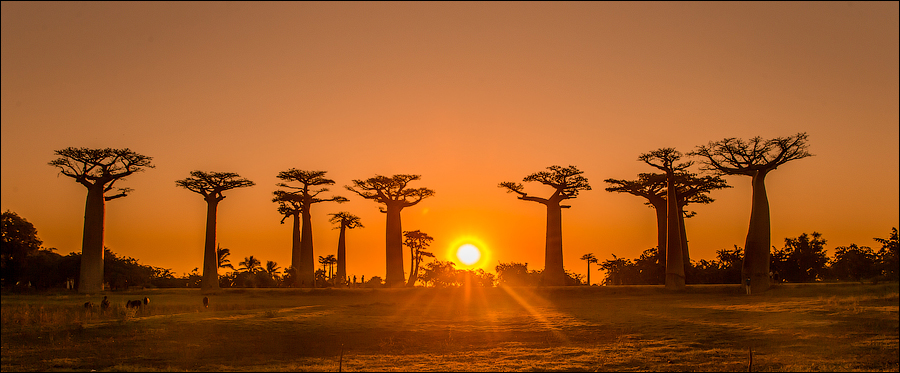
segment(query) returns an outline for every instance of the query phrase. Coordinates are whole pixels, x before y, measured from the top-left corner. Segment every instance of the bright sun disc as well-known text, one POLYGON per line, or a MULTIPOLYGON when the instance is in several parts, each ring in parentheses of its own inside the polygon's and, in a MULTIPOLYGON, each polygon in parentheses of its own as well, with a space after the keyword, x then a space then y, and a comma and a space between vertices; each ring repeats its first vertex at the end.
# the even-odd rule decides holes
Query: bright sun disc
POLYGON ((456 255, 460 261, 467 265, 471 265, 477 262, 481 258, 481 253, 479 249, 475 246, 471 244, 464 244, 457 249, 456 255))

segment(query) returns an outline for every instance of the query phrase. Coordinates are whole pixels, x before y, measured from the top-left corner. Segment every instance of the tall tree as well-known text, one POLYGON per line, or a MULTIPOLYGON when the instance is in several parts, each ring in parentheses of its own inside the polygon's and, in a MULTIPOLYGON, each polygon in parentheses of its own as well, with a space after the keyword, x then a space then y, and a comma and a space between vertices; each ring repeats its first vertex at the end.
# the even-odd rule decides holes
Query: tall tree
POLYGON ((413 231, 406 231, 402 233, 405 239, 404 243, 410 250, 411 255, 410 276, 407 282, 407 287, 413 287, 418 280, 419 276, 418 275, 421 264, 424 257, 434 257, 433 253, 426 251, 426 250, 434 238, 419 230, 413 231))
POLYGON ((523 192, 524 187, 521 183, 509 182, 500 182, 499 187, 507 189, 507 193, 517 193, 520 200, 536 202, 545 205, 547 213, 547 221, 545 251, 545 267, 542 277, 544 285, 555 286, 565 285, 566 276, 563 266, 562 241, 562 230, 561 209, 572 207, 568 205, 560 205, 564 200, 576 198, 579 192, 583 190, 591 190, 588 180, 580 174, 584 173, 573 166, 563 167, 556 165, 547 167, 548 171, 534 173, 523 178, 524 183, 535 181, 553 188, 555 192, 548 198, 535 197, 523 192))
POLYGON ((767 140, 757 137, 747 141, 735 138, 728 138, 697 147, 690 155, 699 156, 706 169, 725 175, 743 175, 752 177, 752 201, 750 222, 744 248, 744 260, 742 266, 742 279, 751 278, 751 292, 764 291, 770 287, 769 277, 771 237, 770 214, 765 185, 765 176, 779 166, 790 161, 809 157, 807 138, 807 133, 798 133, 794 135, 767 140))
POLYGON ((400 214, 404 208, 416 205, 423 200, 436 194, 433 190, 425 188, 407 188, 409 182, 419 180, 422 176, 409 174, 400 174, 389 177, 379 175, 365 180, 352 180, 353 185, 346 188, 362 197, 385 205, 380 211, 387 214, 386 231, 386 286, 401 286, 405 283, 402 256, 402 232, 400 214))
POLYGON ((28 257, 38 253, 43 242, 38 238, 36 229, 32 223, 8 210, 2 213, 2 224, 0 224, 0 259, 0 277, 5 285, 13 285, 25 279, 28 267, 28 257))
POLYGON ((311 206, 316 203, 327 202, 343 203, 349 201, 345 198, 340 196, 334 196, 327 198, 322 198, 318 196, 330 189, 322 186, 333 185, 334 181, 325 177, 326 171, 309 171, 293 168, 280 172, 277 177, 286 182, 278 183, 277 186, 293 190, 292 192, 286 192, 280 197, 297 202, 302 218, 302 226, 299 250, 292 251, 292 266, 299 269, 298 278, 300 286, 314 286, 315 280, 315 272, 312 227, 311 222, 311 206), (299 183, 299 186, 288 185, 287 182, 299 183))
POLYGON ((151 157, 136 153, 127 148, 123 149, 97 149, 69 147, 55 152, 58 158, 48 164, 57 167, 62 175, 71 177, 88 189, 85 207, 80 278, 78 289, 79 293, 95 293, 103 290, 105 202, 126 196, 132 190, 128 188, 118 188, 115 194, 107 195, 113 189, 116 182, 130 175, 156 166, 151 164, 151 157))
POLYGON ((291 248, 292 258, 292 265, 285 272, 291 275, 286 277, 285 286, 297 287, 301 285, 298 274, 299 272, 299 264, 302 258, 300 245, 301 239, 301 216, 302 206, 298 198, 292 194, 288 192, 280 190, 275 190, 274 195, 273 202, 278 203, 277 211, 283 216, 280 222, 283 225, 286 218, 293 217, 291 248))
POLYGON ((589 253, 584 255, 579 259, 587 261, 587 285, 589 286, 591 285, 590 276, 590 264, 593 263, 598 263, 598 259, 596 257, 593 253, 589 253))
POLYGON ((239 263, 239 270, 243 270, 243 271, 251 273, 255 273, 262 270, 262 266, 260 260, 251 255, 251 256, 243 258, 245 259, 239 263))
POLYGON ((667 289, 680 290, 685 289, 685 255, 682 243, 682 221, 681 210, 678 204, 679 198, 677 194, 676 180, 675 173, 684 172, 694 162, 687 162, 677 163, 683 155, 673 148, 661 148, 654 151, 640 155, 638 159, 649 165, 665 172, 666 178, 666 215, 667 219, 666 230, 666 272, 665 285, 667 289))
POLYGON ((253 186, 255 183, 235 173, 227 172, 207 172, 196 170, 190 173, 191 177, 176 181, 176 185, 202 195, 207 203, 207 217, 203 272, 201 286, 203 293, 218 290, 218 261, 216 249, 216 228, 217 206, 225 197, 222 193, 227 190, 253 186))
POLYGON ((347 273, 346 270, 346 229, 364 228, 360 221, 360 218, 347 212, 340 212, 338 213, 328 214, 332 216, 329 220, 332 224, 339 224, 339 226, 334 229, 340 229, 337 254, 337 275, 342 283, 346 282, 347 273))
MULTIPOLYGON (((646 204, 655 209, 657 221, 657 261, 660 268, 665 268, 665 263, 667 231, 667 216, 666 209, 667 179, 665 174, 649 173, 640 173, 637 180, 628 180, 608 179, 604 181, 613 186, 605 188, 610 192, 627 193, 645 198, 649 201, 646 204)), ((686 211, 685 207, 690 203, 707 204, 715 201, 707 195, 712 190, 731 188, 720 176, 699 176, 688 172, 680 172, 675 174, 675 181, 678 200, 678 209, 681 213, 680 218, 681 237, 684 266, 688 267, 691 262, 688 247, 684 219, 695 216, 694 212, 686 211)), ((664 281, 664 270, 660 275, 660 282, 664 281)))

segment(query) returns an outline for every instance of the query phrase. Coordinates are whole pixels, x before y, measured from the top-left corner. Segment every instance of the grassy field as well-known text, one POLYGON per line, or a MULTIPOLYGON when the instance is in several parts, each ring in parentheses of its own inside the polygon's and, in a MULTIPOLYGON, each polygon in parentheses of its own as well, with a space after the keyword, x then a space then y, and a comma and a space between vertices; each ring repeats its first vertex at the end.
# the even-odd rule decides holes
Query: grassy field
POLYGON ((2 294, 2 371, 362 371, 748 371, 898 371, 898 283, 873 285, 843 284, 780 285, 763 294, 746 296, 740 286, 689 286, 685 292, 675 293, 653 286, 531 288, 375 289, 228 289, 210 296, 210 308, 203 309, 199 289, 168 289, 107 293, 113 305, 108 315, 86 312, 82 305, 87 300, 98 304, 102 296, 87 296, 68 293, 33 295, 2 294), (125 301, 150 296, 151 304, 140 313, 124 309, 125 301))

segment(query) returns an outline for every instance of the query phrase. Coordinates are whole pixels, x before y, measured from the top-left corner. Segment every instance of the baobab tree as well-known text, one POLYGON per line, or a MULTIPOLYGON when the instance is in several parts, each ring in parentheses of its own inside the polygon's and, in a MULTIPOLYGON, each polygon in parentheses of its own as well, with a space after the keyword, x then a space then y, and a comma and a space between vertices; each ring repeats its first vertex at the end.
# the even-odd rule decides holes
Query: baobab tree
POLYGON ((60 168, 60 174, 73 178, 88 189, 85 207, 80 277, 78 293, 95 293, 103 290, 104 265, 104 244, 105 202, 126 196, 133 189, 127 188, 119 188, 112 194, 106 195, 112 191, 116 182, 130 175, 156 166, 151 164, 151 157, 136 153, 127 148, 123 149, 114 149, 108 148, 98 149, 70 147, 53 152, 59 157, 48 164, 60 168))
POLYGON ((297 198, 290 193, 280 190, 275 190, 274 195, 273 202, 278 203, 277 211, 283 216, 280 222, 283 225, 286 218, 293 217, 291 248, 292 256, 292 265, 284 272, 291 273, 290 281, 285 285, 295 287, 301 285, 297 275, 301 258, 300 252, 301 230, 301 221, 300 214, 302 210, 301 204, 297 198))
POLYGON ((313 204, 324 202, 335 202, 339 203, 348 202, 346 198, 339 196, 334 196, 327 198, 320 198, 319 195, 328 191, 330 189, 320 186, 333 185, 334 181, 324 177, 327 171, 309 171, 293 168, 278 173, 277 178, 286 181, 277 184, 277 186, 294 190, 290 192, 283 192, 280 196, 276 193, 276 199, 280 198, 286 200, 297 202, 295 206, 299 206, 302 223, 299 251, 295 245, 292 249, 292 267, 299 269, 294 285, 305 286, 314 286, 315 280, 315 271, 312 228, 310 211, 313 204), (285 182, 297 182, 299 186, 290 185, 285 182))
POLYGON ((403 232, 404 239, 404 244, 409 248, 411 253, 410 276, 407 282, 407 287, 413 287, 418 279, 418 274, 422 261, 424 257, 434 257, 433 253, 426 251, 426 250, 434 238, 419 230, 407 231, 403 232))
POLYGON ((579 259, 587 261, 587 285, 589 286, 591 285, 590 276, 590 264, 593 263, 598 263, 598 259, 596 257, 593 253, 589 253, 584 255, 579 259))
POLYGON ((727 138, 698 147, 688 155, 699 156, 705 169, 725 175, 743 175, 752 177, 752 198, 750 222, 744 248, 744 257, 742 265, 742 279, 751 279, 751 293, 767 290, 770 286, 769 271, 771 252, 770 214, 765 185, 765 177, 779 166, 787 162, 812 156, 808 151, 807 134, 802 132, 791 136, 764 140, 760 137, 755 137, 747 141, 735 138, 727 138))
POLYGON ((346 281, 346 229, 364 228, 359 217, 346 212, 340 212, 338 213, 328 214, 332 216, 329 220, 332 224, 340 224, 333 229, 340 229, 337 253, 337 267, 336 274, 342 283, 346 281))
MULTIPOLYGON (((657 262, 660 268, 665 268, 665 263, 667 231, 667 214, 666 208, 667 180, 665 174, 647 173, 640 173, 637 180, 607 179, 603 181, 613 186, 606 187, 606 191, 632 194, 647 199, 646 204, 655 209, 657 220, 657 262)), ((690 263, 684 219, 692 217, 697 214, 691 211, 685 211, 685 207, 690 203, 705 204, 711 203, 715 200, 708 196, 709 191, 731 187, 719 176, 698 176, 688 172, 675 173, 675 178, 678 200, 678 209, 681 213, 680 217, 681 239, 685 267, 690 263)), ((664 281, 664 270, 660 275, 659 281, 664 281)))
POLYGON ((222 193, 227 190, 253 186, 255 183, 235 173, 227 172, 207 172, 196 170, 190 173, 191 177, 176 181, 176 185, 202 195, 207 203, 207 219, 203 271, 201 283, 202 292, 210 292, 218 289, 218 261, 216 249, 216 228, 217 206, 225 197, 222 193))
POLYGON ((409 182, 419 180, 422 176, 410 174, 399 174, 388 177, 379 175, 365 180, 352 180, 353 185, 344 187, 360 196, 385 205, 380 211, 387 214, 386 223, 386 276, 385 281, 388 286, 401 286, 405 283, 402 257, 402 232, 400 214, 404 208, 416 205, 426 198, 433 196, 435 191, 425 188, 407 188, 409 182))
POLYGON ((685 270, 684 254, 681 239, 681 212, 678 202, 675 173, 684 171, 694 163, 690 161, 681 163, 676 163, 683 155, 673 148, 661 148, 654 151, 640 155, 638 159, 649 165, 664 171, 666 176, 667 233, 666 237, 666 265, 665 288, 675 290, 683 290, 685 286, 685 270))
POLYGON ((580 174, 584 173, 573 166, 563 167, 555 165, 547 167, 548 171, 534 173, 523 178, 524 182, 536 181, 554 188, 554 193, 548 198, 542 198, 529 195, 523 191, 524 187, 521 183, 509 182, 500 182, 499 187, 507 189, 507 193, 515 193, 519 195, 518 199, 540 203, 546 206, 547 212, 547 220, 545 254, 545 268, 542 274, 543 285, 558 286, 565 285, 566 277, 563 266, 562 241, 562 230, 561 209, 572 207, 568 205, 560 205, 563 201, 577 197, 578 193, 583 190, 591 190, 588 180, 580 174))

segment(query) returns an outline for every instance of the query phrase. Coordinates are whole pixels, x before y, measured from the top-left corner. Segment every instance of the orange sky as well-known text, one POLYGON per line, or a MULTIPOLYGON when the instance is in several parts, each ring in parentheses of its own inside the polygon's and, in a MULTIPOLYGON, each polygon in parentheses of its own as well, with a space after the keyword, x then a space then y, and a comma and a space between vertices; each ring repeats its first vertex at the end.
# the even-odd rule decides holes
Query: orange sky
MULTIPOLYGON (((336 254, 337 235, 326 214, 345 210, 359 216, 366 227, 348 232, 347 274, 384 277, 385 218, 376 204, 342 189, 354 179, 403 173, 423 175, 409 186, 434 188, 436 195, 402 213, 403 230, 422 230, 435 238, 432 247, 441 259, 468 236, 490 250, 479 265, 491 272, 498 262, 527 262, 531 269, 543 269, 545 210, 542 205, 521 201, 496 186, 503 181, 517 181, 550 165, 578 166, 594 187, 570 202, 562 217, 565 269, 584 274, 587 266, 579 258, 590 251, 603 261, 615 255, 631 259, 656 244, 655 214, 640 197, 606 192, 604 178, 630 179, 654 169, 636 160, 640 154, 668 146, 686 153, 696 146, 727 137, 779 137, 807 131, 813 157, 790 162, 767 176, 774 246, 783 247, 784 238, 819 231, 830 249, 854 243, 869 246, 898 226, 900 141, 898 111, 898 2, 757 3, 404 3, 80 3, 2 2, 2 210, 14 211, 35 225, 44 244, 63 254, 80 251, 86 189, 47 164, 62 147, 127 148, 152 157, 156 167, 116 185, 136 189, 130 196, 107 203, 106 244, 115 252, 180 274, 201 266, 206 210, 202 196, 174 186, 193 170, 235 172, 257 183, 253 188, 228 191, 218 210, 218 238, 235 265, 247 256, 290 264, 290 224, 281 225, 272 197, 278 172, 292 168, 327 171, 336 184, 331 191, 350 199, 346 204, 320 203, 312 208, 315 256, 336 254)), ((692 207, 699 214, 685 223, 693 259, 714 259, 716 250, 744 244, 750 209, 749 177, 726 176, 733 189, 712 192, 713 204, 692 207)), ((528 182, 524 191, 547 197, 551 189, 528 182)))

